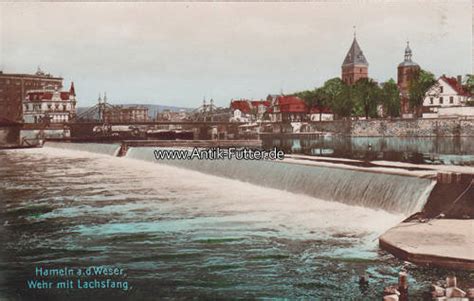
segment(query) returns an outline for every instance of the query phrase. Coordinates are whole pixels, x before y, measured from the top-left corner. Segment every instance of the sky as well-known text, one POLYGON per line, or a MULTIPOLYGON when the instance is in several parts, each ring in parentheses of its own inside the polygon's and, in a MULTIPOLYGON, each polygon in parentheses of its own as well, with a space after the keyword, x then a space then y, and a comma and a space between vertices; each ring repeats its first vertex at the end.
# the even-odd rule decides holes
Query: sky
POLYGON ((397 66, 403 59, 406 40, 410 41, 414 61, 437 76, 472 73, 472 1, 365 1, 240 3, 208 2, 173 3, 169 2, 123 3, 66 3, 62 2, 0 3, 0 70, 6 73, 34 73, 39 65, 44 71, 64 78, 66 88, 74 81, 80 106, 90 106, 96 103, 99 93, 106 91, 111 103, 157 104, 198 108, 204 98, 213 98, 218 106, 227 106, 232 98, 264 98, 269 94, 288 93, 315 88, 323 84, 325 80, 339 76, 342 62, 352 42, 355 27, 358 41, 369 63, 369 76, 380 82, 396 77, 397 66))

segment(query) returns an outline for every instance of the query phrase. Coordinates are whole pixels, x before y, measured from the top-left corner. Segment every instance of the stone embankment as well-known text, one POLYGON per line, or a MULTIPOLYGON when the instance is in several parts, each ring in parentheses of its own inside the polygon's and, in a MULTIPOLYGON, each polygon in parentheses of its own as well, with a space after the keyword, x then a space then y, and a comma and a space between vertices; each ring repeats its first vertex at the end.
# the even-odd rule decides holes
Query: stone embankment
POLYGON ((474 136, 474 117, 472 118, 463 118, 415 119, 381 119, 359 120, 341 120, 317 122, 310 125, 309 131, 318 132, 330 132, 335 134, 339 134, 347 136, 364 137, 378 137, 382 136, 391 137, 441 137, 464 136, 474 136))

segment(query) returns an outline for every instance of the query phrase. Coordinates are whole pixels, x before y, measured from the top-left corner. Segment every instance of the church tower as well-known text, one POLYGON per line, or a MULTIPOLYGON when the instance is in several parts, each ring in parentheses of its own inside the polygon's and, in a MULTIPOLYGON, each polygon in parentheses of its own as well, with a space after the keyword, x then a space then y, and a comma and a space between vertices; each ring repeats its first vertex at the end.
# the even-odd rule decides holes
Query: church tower
POLYGON ((342 81, 349 85, 353 84, 362 78, 368 78, 368 63, 356 39, 356 35, 354 32, 354 39, 350 48, 341 67, 342 71, 342 81))
POLYGON ((398 65, 398 72, 397 81, 401 96, 400 98, 401 104, 400 102, 401 116, 412 113, 409 104, 409 89, 410 83, 413 79, 416 74, 420 71, 420 66, 412 61, 412 51, 409 45, 409 43, 407 40, 407 45, 405 51, 404 61, 398 65))

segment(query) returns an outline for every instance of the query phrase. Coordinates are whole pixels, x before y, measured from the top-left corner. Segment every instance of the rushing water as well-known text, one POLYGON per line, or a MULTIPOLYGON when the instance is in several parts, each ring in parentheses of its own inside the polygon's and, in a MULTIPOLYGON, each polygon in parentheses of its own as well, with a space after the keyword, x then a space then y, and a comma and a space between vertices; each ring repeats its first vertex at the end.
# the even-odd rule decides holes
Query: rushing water
POLYGON ((291 139, 285 138, 281 139, 267 138, 263 140, 265 147, 269 148, 276 146, 282 149, 287 153, 296 153, 317 156, 322 156, 357 159, 380 160, 397 161, 421 164, 432 164, 465 165, 470 166, 474 165, 474 137, 346 137, 333 135, 335 136, 323 136, 319 138, 313 138, 291 139))
MULTIPOLYGON (((391 212, 403 213, 408 216, 421 210, 435 182, 430 179, 381 173, 352 170, 345 168, 324 167, 312 165, 297 164, 275 161, 218 160, 162 160, 161 162, 175 166, 196 170, 205 173, 243 181, 250 183, 255 183, 259 185, 308 195, 329 201, 336 201, 351 205, 358 205, 369 208, 385 210, 391 212)), ((154 162, 156 160, 149 148, 143 147, 141 148, 131 148, 126 157, 154 162)))
MULTIPOLYGON (((201 298, 205 299, 252 298, 374 299, 380 298, 383 287, 396 282, 396 276, 403 263, 378 249, 376 237, 405 218, 403 214, 326 201, 311 196, 283 191, 160 164, 99 154, 46 147, 42 149, 0 151, 0 237, 2 244, 0 255, 0 299, 35 299, 53 300, 76 299, 86 300, 130 298, 136 300, 154 300, 164 298, 201 298), (93 265, 110 265, 125 269, 132 290, 27 290, 26 280, 33 277, 36 266, 53 267, 87 267, 93 265), (358 276, 367 272, 371 277, 368 287, 359 287, 358 276)), ((412 296, 420 298, 427 283, 445 276, 450 271, 409 267, 412 296)), ((115 148, 102 149, 103 153, 115 153, 115 148)))

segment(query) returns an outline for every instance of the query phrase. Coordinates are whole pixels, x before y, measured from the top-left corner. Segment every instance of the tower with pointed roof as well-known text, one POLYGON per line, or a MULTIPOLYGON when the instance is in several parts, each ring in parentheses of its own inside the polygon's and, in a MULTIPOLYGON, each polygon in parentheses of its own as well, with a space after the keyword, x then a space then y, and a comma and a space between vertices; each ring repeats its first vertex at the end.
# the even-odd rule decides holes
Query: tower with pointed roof
POLYGON ((412 61, 412 51, 410 47, 408 40, 407 45, 405 49, 404 61, 399 64, 398 67, 397 81, 401 96, 400 99, 400 110, 402 116, 408 114, 412 113, 409 104, 409 89, 410 83, 418 72, 420 71, 420 66, 416 63, 412 61))
POLYGON ((368 63, 357 41, 356 37, 356 33, 354 31, 354 38, 351 46, 345 58, 341 68, 342 72, 341 78, 344 83, 351 85, 358 81, 359 79, 364 78, 368 78, 368 63))
POLYGON ((74 82, 71 82, 70 90, 69 91, 70 95, 76 96, 74 82))

